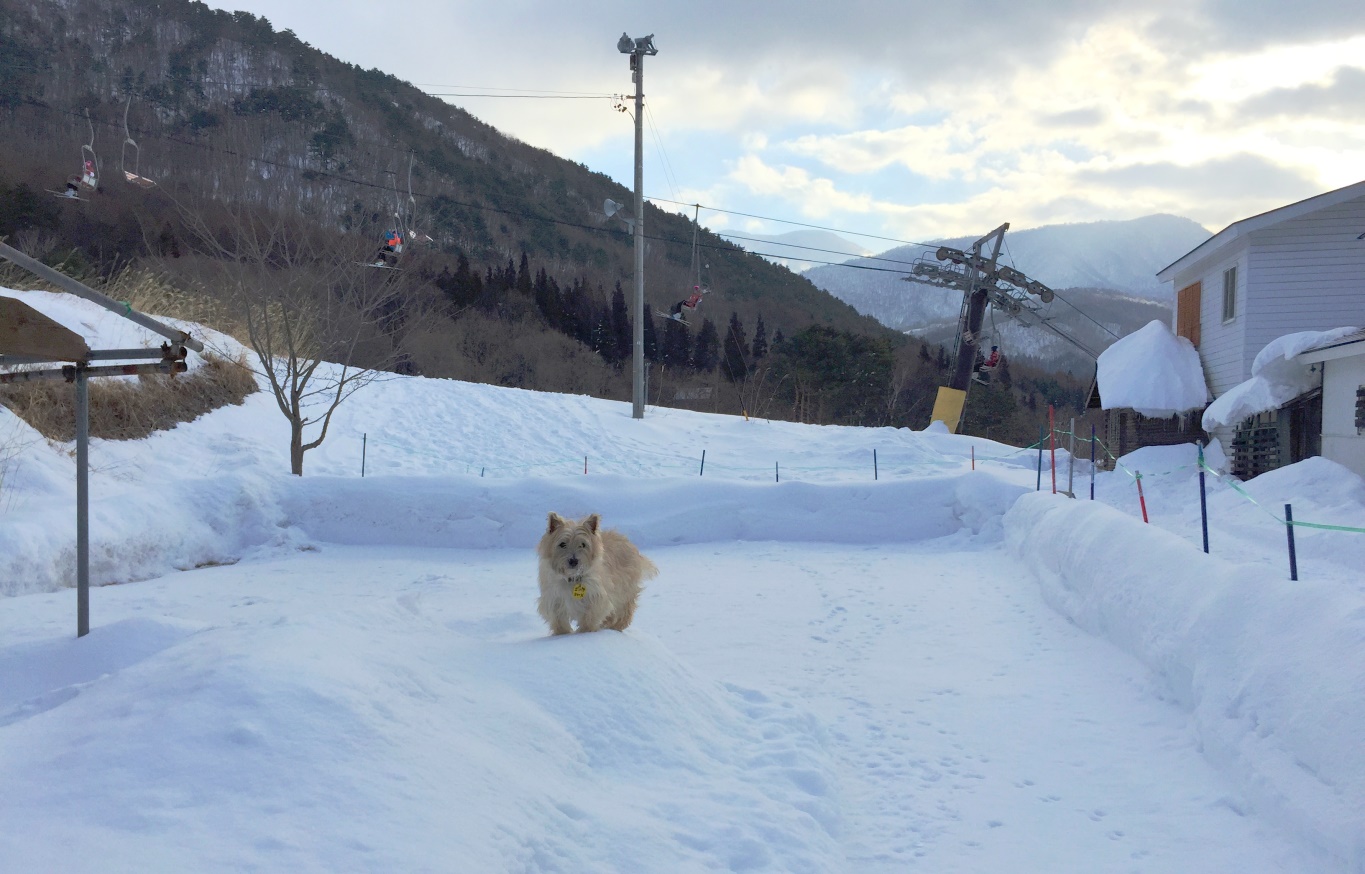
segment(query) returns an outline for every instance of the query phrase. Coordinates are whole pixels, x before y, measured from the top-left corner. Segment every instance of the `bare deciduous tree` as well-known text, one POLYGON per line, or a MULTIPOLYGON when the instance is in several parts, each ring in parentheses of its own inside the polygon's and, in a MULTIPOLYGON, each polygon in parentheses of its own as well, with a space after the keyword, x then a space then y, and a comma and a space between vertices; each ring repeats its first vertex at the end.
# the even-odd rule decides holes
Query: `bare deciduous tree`
POLYGON ((205 292, 219 299, 243 323, 254 358, 253 370, 268 383, 281 412, 290 424, 290 472, 302 476, 305 453, 323 444, 336 409, 357 390, 385 376, 404 359, 400 340, 406 324, 419 318, 410 305, 417 297, 405 273, 366 266, 358 243, 308 226, 301 220, 242 209, 223 212, 213 219, 196 213, 185 218, 203 254, 200 282, 205 292))

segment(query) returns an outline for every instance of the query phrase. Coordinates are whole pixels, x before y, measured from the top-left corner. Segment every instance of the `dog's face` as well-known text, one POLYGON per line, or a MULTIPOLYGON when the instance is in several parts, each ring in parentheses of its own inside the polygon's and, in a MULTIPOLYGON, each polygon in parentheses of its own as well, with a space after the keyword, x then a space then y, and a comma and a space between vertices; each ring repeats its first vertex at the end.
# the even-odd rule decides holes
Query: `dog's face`
POLYGON ((601 540, 598 534, 600 519, 597 513, 578 521, 567 520, 552 511, 548 518, 548 528, 539 545, 539 555, 560 575, 567 578, 579 577, 592 566, 601 548, 601 540))

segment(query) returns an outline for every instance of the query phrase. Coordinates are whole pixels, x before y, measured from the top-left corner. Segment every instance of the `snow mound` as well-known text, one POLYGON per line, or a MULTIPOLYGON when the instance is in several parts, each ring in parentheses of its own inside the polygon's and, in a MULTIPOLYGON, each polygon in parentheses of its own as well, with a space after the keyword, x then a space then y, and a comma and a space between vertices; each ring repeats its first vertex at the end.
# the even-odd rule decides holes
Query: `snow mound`
POLYGON ((1192 713, 1205 756, 1234 780, 1259 813, 1300 833, 1308 843, 1356 871, 1365 866, 1365 843, 1359 825, 1365 818, 1365 757, 1360 756, 1357 733, 1345 726, 1365 727, 1365 596, 1332 583, 1291 582, 1252 567, 1211 558, 1175 534, 1141 523, 1107 506, 1039 494, 1023 496, 1005 517, 1007 543, 1036 572, 1048 603, 1081 627, 1106 638, 1148 664, 1161 678, 1178 703, 1192 713), (1117 543, 1122 543, 1126 556, 1113 555, 1117 543))
POLYGON ((184 859, 199 859, 203 870, 387 871, 462 870, 649 871, 660 858, 683 870, 828 871, 843 868, 838 842, 839 804, 821 727, 805 711, 763 693, 699 679, 658 642, 631 632, 546 639, 542 629, 517 623, 511 635, 444 623, 459 599, 457 582, 407 604, 383 603, 348 589, 327 607, 302 616, 262 598, 240 598, 234 621, 201 629, 159 620, 130 620, 93 628, 90 636, 0 647, 1 709, 9 721, 0 761, 7 783, 0 810, 10 840, 3 841, 7 871, 87 871, 93 859, 139 859, 139 870, 182 870, 184 859), (90 824, 84 839, 72 839, 72 822, 90 824))
POLYGON ((1209 396, 1198 353, 1188 339, 1174 335, 1164 322, 1153 320, 1137 331, 1117 341, 1100 354, 1097 364, 1097 380, 1104 409, 1132 409, 1144 416, 1163 418, 1204 407, 1209 396))

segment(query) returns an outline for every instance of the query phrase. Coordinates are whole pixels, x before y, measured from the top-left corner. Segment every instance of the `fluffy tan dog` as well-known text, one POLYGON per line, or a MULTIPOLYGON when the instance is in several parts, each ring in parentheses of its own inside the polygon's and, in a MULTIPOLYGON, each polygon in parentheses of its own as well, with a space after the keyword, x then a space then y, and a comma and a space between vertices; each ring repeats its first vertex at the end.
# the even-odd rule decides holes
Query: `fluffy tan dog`
POLYGON ((548 528, 538 544, 540 595, 537 609, 555 635, 570 633, 576 621, 578 632, 591 632, 606 628, 624 630, 631 623, 643 581, 658 575, 657 567, 617 530, 600 530, 600 517, 595 513, 575 522, 551 512, 548 517, 548 528))

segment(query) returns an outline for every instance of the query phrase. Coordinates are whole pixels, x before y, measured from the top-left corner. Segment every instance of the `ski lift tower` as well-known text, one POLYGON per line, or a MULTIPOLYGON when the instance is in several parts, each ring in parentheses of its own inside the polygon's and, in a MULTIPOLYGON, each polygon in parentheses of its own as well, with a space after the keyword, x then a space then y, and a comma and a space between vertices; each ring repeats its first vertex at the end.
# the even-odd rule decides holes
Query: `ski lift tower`
POLYGON ((0 297, 0 365, 28 365, 67 362, 63 367, 0 374, 0 383, 59 380, 75 384, 75 409, 77 480, 76 570, 77 574, 77 638, 89 633, 89 471, 88 378, 93 377, 185 372, 187 348, 202 353, 204 344, 187 335, 100 293, 0 241, 0 256, 66 291, 100 305, 167 339, 159 348, 92 350, 81 336, 15 299, 0 297), (153 363, 92 366, 93 361, 125 361, 159 359, 153 363))
POLYGON ((634 269, 635 291, 633 305, 633 419, 643 419, 645 402, 644 383, 644 226, 642 135, 643 107, 643 56, 657 54, 652 34, 641 38, 631 38, 624 31, 617 44, 618 52, 630 55, 630 67, 636 88, 634 117, 635 129, 634 156, 634 269))
POLYGON ((1008 222, 976 241, 968 252, 941 245, 935 253, 936 262, 925 258, 918 259, 912 267, 912 275, 903 280, 961 290, 965 295, 959 322, 954 370, 948 386, 939 387, 931 420, 943 421, 954 434, 960 425, 976 357, 985 311, 988 304, 998 307, 1011 315, 1017 315, 1035 306, 1027 297, 1036 296, 1045 304, 1055 296, 1050 288, 1012 268, 998 266, 998 257, 1008 222), (992 243, 988 257, 982 249, 992 243))

